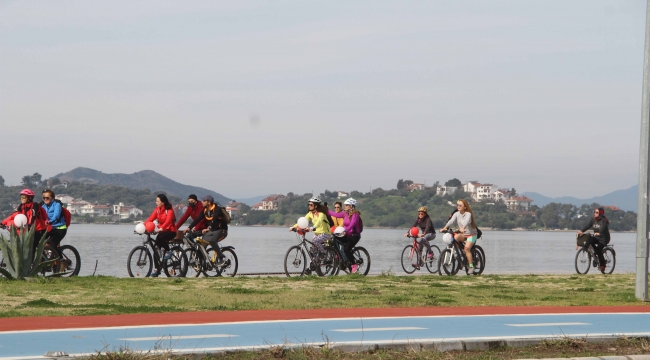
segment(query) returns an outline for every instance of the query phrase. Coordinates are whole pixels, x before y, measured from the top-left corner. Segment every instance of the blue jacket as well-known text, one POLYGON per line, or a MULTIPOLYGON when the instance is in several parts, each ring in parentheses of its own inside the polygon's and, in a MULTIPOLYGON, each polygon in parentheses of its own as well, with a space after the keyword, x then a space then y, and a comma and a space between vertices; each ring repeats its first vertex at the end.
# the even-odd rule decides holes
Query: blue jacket
POLYGON ((49 205, 43 204, 42 206, 46 211, 50 222, 53 228, 57 228, 66 225, 64 216, 62 214, 62 208, 61 204, 57 201, 53 200, 49 205))

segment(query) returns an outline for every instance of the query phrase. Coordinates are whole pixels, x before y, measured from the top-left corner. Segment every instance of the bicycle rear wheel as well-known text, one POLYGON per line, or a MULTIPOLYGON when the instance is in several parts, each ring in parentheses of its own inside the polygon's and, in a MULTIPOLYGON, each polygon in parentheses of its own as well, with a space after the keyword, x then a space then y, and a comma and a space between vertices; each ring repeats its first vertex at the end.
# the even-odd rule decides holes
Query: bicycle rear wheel
POLYGON ((603 256, 605 260, 605 266, 606 266, 605 270, 600 271, 604 274, 611 274, 614 270, 616 263, 616 256, 615 252, 613 248, 608 247, 603 250, 603 256))
POLYGON ((128 257, 127 264, 127 269, 130 277, 149 277, 152 271, 153 266, 152 255, 145 246, 136 246, 130 253, 128 257))
POLYGON ((306 267, 307 265, 306 256, 301 247, 296 245, 291 247, 290 247, 285 256, 284 263, 284 267, 285 273, 287 277, 296 276, 302 276, 305 272, 306 267))
POLYGON ((439 261, 440 265, 439 265, 446 275, 454 275, 458 272, 460 267, 458 261, 451 248, 446 248, 448 249, 443 250, 440 257, 439 261))
POLYGON ((236 275, 238 268, 238 260, 236 255, 234 251, 230 249, 226 249, 221 251, 224 257, 223 263, 217 266, 220 276, 224 276, 233 277, 236 275))
POLYGON ((368 252, 365 248, 361 247, 355 247, 353 250, 353 264, 358 265, 357 273, 361 275, 366 276, 370 269, 371 261, 370 256, 368 252))
POLYGON ((413 246, 414 245, 407 245, 403 250, 401 256, 401 265, 404 271, 408 274, 414 273, 417 268, 413 266, 413 263, 417 263, 419 261, 417 252, 413 246))
POLYGON ((163 270, 165 274, 169 277, 184 277, 187 271, 188 265, 187 258, 183 250, 180 246, 175 246, 170 249, 171 255, 169 259, 163 261, 163 270))
POLYGON ((591 254, 584 248, 580 248, 576 254, 575 261, 575 268, 578 274, 587 274, 591 266, 591 259, 592 261, 591 254))
POLYGON ((193 248, 188 248, 184 250, 184 252, 187 259, 188 263, 187 271, 185 277, 199 277, 202 273, 204 261, 201 253, 193 248))
POLYGON ((439 259, 441 255, 441 252, 438 246, 434 245, 431 245, 431 252, 427 252, 427 256, 425 261, 425 265, 427 269, 431 274, 436 273, 440 274, 440 266, 439 259), (428 254, 432 254, 430 258, 428 254))
POLYGON ((81 262, 80 256, 76 248, 70 245, 62 245, 58 250, 61 256, 59 272, 63 271, 66 272, 63 277, 77 276, 80 272, 81 262))

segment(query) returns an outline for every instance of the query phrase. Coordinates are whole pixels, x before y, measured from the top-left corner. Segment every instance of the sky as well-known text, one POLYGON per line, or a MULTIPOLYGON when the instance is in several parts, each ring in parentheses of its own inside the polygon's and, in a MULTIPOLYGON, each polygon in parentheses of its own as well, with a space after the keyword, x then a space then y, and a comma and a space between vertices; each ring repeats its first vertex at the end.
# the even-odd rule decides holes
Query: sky
POLYGON ((320 193, 326 189, 347 191, 394 188, 400 178, 430 185, 458 177, 463 183, 470 180, 552 196, 593 197, 637 184, 645 24, 645 1, 551 0, 531 1, 280 1, 0 1, 0 173, 8 184, 19 185, 21 176, 38 172, 47 178, 83 165, 107 173, 131 173, 148 168, 182 183, 208 188, 234 199, 277 193, 320 193))

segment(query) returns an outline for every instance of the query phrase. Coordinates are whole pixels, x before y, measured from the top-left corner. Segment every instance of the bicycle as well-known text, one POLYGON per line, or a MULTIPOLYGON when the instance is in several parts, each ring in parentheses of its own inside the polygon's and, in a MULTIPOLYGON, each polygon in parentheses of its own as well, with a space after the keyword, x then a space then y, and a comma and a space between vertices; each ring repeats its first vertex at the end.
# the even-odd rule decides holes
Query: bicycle
POLYGON ((401 259, 401 264, 403 269, 407 274, 411 274, 420 269, 421 266, 425 266, 430 273, 436 273, 440 274, 440 264, 439 260, 441 255, 441 251, 439 247, 435 245, 431 245, 431 251, 423 251, 422 246, 417 242, 418 237, 412 236, 409 232, 407 237, 413 239, 413 243, 405 247, 402 252, 401 259), (417 263, 417 267, 412 265, 417 263))
POLYGON ((238 268, 238 259, 234 251, 235 248, 231 246, 219 247, 224 258, 220 263, 217 258, 217 252, 211 247, 209 242, 203 240, 199 233, 196 232, 192 234, 186 233, 183 238, 183 244, 186 246, 184 251, 188 262, 188 266, 186 276, 191 277, 199 277, 202 272, 207 277, 216 277, 225 275, 231 277, 236 275, 238 268), (198 235, 193 237, 192 235, 198 235))
POLYGON ((154 263, 157 269, 162 269, 167 277, 184 277, 187 270, 188 262, 183 249, 179 246, 170 247, 171 257, 164 260, 164 249, 157 247, 151 236, 156 234, 155 232, 151 233, 147 232, 140 234, 133 232, 136 234, 146 236, 141 245, 134 247, 128 255, 127 268, 130 277, 150 277, 154 263))
MULTIPOLYGON (((575 262, 575 268, 578 274, 586 274, 589 272, 591 265, 599 269, 600 265, 598 257, 595 253, 592 245, 582 244, 576 253, 575 262)), ((601 250, 606 263, 604 270, 599 270, 604 274, 611 274, 614 270, 616 263, 616 254, 613 245, 608 244, 601 250)), ((590 235, 592 233, 585 233, 590 235)))
POLYGON ((368 252, 365 248, 355 246, 352 250, 353 259, 351 263, 345 254, 344 249, 345 243, 341 241, 338 237, 334 236, 325 244, 325 256, 323 256, 319 265, 319 268, 325 268, 324 272, 324 276, 338 275, 341 270, 350 275, 350 272, 351 265, 357 265, 358 267, 356 273, 365 276, 369 273, 371 262, 370 256, 368 252))
POLYGON ((287 277, 298 274, 297 276, 310 275, 312 271, 315 271, 318 276, 327 276, 330 265, 326 264, 325 258, 329 257, 325 254, 316 254, 316 245, 312 242, 306 239, 305 234, 310 231, 307 229, 293 228, 291 231, 295 232, 300 243, 289 248, 285 255, 284 262, 284 269, 287 277), (307 269, 307 256, 309 256, 310 262, 310 267, 307 269))
POLYGON ((443 251, 439 259, 439 268, 443 270, 448 275, 456 275, 462 266, 464 268, 467 275, 480 275, 484 271, 485 265, 485 255, 483 250, 479 245, 474 244, 471 251, 474 267, 474 271, 470 272, 468 262, 464 252, 464 248, 461 243, 453 239, 455 232, 443 231, 440 232, 444 234, 449 232, 452 236, 452 240, 443 251))

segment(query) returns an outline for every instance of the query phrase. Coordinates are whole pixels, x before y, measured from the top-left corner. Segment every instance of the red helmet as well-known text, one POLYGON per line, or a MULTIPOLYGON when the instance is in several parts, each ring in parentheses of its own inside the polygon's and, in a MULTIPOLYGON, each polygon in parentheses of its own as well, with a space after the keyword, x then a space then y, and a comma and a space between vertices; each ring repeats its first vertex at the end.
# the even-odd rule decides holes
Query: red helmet
POLYGON ((20 193, 20 195, 24 195, 34 197, 35 195, 35 194, 32 190, 25 188, 27 189, 23 189, 20 193))

